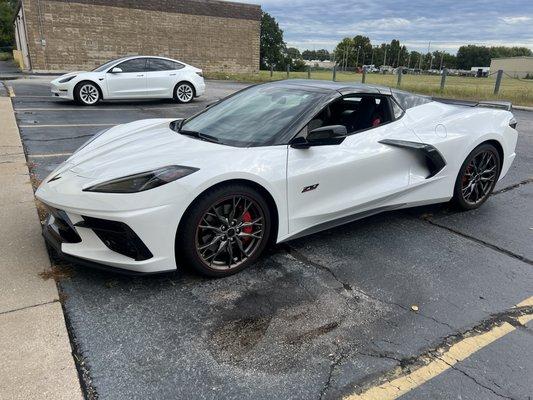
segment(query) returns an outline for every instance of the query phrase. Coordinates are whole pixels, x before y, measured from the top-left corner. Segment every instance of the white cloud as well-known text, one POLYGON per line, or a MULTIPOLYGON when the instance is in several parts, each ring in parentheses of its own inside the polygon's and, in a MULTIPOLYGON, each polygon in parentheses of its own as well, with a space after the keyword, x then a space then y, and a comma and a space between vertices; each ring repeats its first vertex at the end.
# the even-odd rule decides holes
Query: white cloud
POLYGON ((528 16, 507 16, 499 18, 503 21, 508 24, 512 24, 512 25, 521 23, 526 22, 532 20, 532 18, 528 16))

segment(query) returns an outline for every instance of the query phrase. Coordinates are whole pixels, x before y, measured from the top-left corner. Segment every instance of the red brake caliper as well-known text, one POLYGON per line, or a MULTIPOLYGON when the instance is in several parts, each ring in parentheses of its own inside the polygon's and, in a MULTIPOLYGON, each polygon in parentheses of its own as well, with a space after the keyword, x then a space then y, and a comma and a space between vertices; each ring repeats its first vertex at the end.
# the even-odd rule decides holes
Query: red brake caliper
MULTIPOLYGON (((251 212, 246 211, 243 216, 243 217, 242 221, 246 223, 250 222, 252 221, 252 217, 250 213, 251 212)), ((246 233, 247 234, 251 234, 253 230, 253 227, 251 226, 244 226, 246 227, 242 228, 242 232, 246 233)), ((249 242, 251 239, 251 237, 244 237, 243 240, 245 242, 249 242)))

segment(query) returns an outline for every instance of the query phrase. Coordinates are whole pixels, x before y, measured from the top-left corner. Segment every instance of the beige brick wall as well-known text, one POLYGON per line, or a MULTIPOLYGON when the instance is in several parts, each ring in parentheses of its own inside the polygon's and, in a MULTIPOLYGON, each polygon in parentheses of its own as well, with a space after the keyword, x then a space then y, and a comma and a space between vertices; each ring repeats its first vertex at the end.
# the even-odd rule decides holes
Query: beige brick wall
POLYGON ((259 68, 259 49, 260 21, 256 20, 195 15, 76 3, 42 0, 23 0, 27 34, 32 66, 33 71, 62 71, 91 69, 111 59, 129 55, 149 55, 164 56, 180 60, 203 69, 208 72, 256 72, 259 68), (45 38, 46 44, 41 45, 41 35, 45 38), (40 20, 38 11, 39 3, 41 11, 40 20))

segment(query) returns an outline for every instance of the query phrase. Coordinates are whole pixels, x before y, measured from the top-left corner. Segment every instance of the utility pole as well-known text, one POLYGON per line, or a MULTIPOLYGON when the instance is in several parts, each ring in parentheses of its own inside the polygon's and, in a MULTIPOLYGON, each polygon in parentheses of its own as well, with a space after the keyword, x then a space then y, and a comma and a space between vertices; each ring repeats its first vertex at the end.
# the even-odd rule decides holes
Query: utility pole
POLYGON ((387 57, 387 48, 385 47, 384 57, 384 61, 383 65, 385 66, 387 65, 386 61, 387 57))
POLYGON ((441 52, 440 66, 439 69, 441 72, 443 69, 443 60, 444 52, 441 52))
POLYGON ((374 55, 375 49, 373 46, 372 48, 371 63, 369 64, 373 65, 374 63, 374 55))
POLYGON ((422 53, 420 53, 419 56, 419 70, 421 70, 422 60, 422 53))
POLYGON ((360 46, 358 46, 357 50, 356 61, 355 68, 359 67, 358 66, 359 56, 360 49, 360 46))
POLYGON ((433 56, 430 52, 430 65, 429 70, 433 69, 432 68, 433 58, 433 56))

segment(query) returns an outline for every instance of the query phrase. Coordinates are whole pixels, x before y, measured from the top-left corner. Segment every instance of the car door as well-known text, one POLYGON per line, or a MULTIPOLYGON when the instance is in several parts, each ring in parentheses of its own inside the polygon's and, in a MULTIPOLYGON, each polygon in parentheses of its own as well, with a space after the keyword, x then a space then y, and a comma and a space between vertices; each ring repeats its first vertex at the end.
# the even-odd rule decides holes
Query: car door
MULTIPOLYGON (((287 174, 288 190, 289 236, 306 233, 326 228, 328 224, 350 219, 353 215, 362 214, 372 209, 382 209, 394 201, 394 197, 408 188, 411 168, 417 161, 414 155, 400 148, 381 143, 385 139, 391 139, 409 141, 418 141, 413 132, 406 128, 401 119, 394 119, 392 107, 390 109, 391 121, 348 135, 342 143, 335 145, 313 146, 306 148, 294 148, 289 145, 287 174)), ((304 130, 313 128, 308 126, 304 130)))
POLYGON ((142 98, 147 96, 146 83, 146 58, 136 58, 122 62, 108 70, 105 77, 108 91, 108 98, 120 99, 135 98, 142 98))
POLYGON ((147 66, 147 93, 149 97, 172 97, 175 84, 179 82, 181 73, 180 70, 184 68, 183 64, 171 60, 156 58, 149 58, 147 66))

